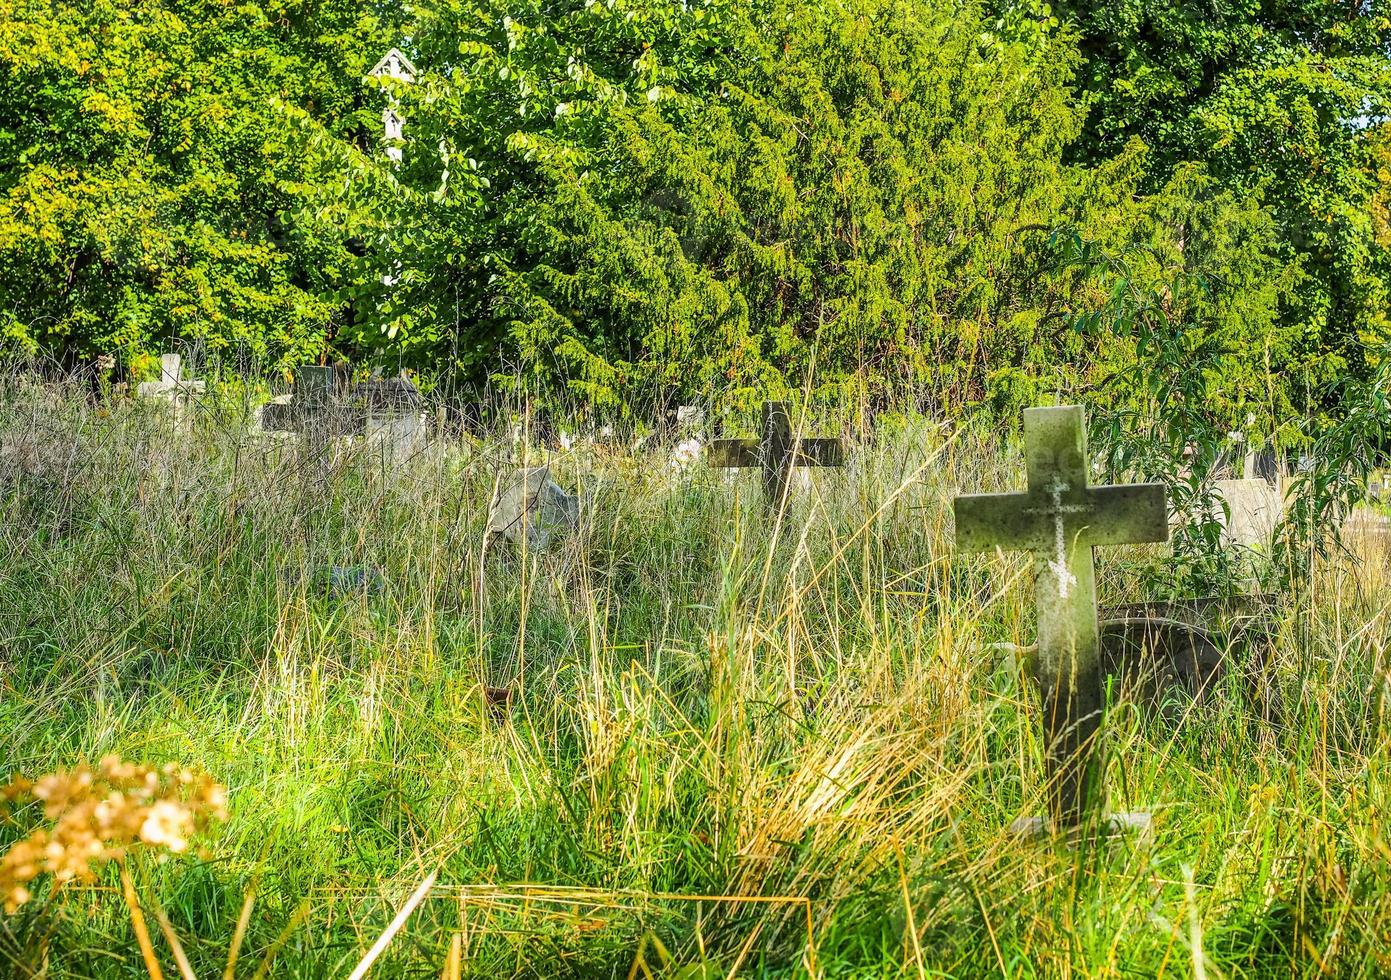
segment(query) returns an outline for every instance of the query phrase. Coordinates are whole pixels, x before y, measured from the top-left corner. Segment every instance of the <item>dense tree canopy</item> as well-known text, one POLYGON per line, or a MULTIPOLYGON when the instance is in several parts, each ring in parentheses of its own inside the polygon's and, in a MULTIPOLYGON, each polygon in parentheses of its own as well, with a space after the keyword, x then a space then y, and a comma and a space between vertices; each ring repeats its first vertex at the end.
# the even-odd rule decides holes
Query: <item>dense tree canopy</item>
POLYGON ((1382 1, 1335 3, 1324 0, 1144 0, 1110 0, 1104 3, 1061 3, 1058 8, 1077 25, 1085 65, 1079 79, 1092 104, 1082 139, 1073 144, 1071 156, 1094 163, 1126 152, 1131 140, 1140 138, 1149 149, 1149 186, 1158 186, 1175 167, 1199 160, 1224 188, 1260 198, 1277 223, 1283 256, 1299 265, 1304 275, 1282 310, 1284 322, 1300 332, 1299 358, 1311 380, 1325 379, 1348 370, 1359 373, 1378 360, 1391 335, 1391 273, 1384 226, 1378 226, 1372 202, 1385 199, 1383 128, 1391 110, 1391 9, 1382 1))
POLYGON ((449 0, 409 9, 338 0, 235 4, 205 0, 101 0, 95 6, 0 0, 0 313, 9 342, 81 358, 112 351, 129 364, 174 336, 245 347, 286 364, 325 353, 411 365, 426 375, 478 383, 492 377, 611 410, 682 394, 741 404, 787 387, 884 400, 909 392, 922 404, 1019 403, 1054 388, 1104 385, 1137 354, 1131 332, 1083 330, 1089 311, 1112 314, 1122 287, 1160 297, 1165 319, 1202 338, 1216 407, 1230 415, 1290 398, 1384 342, 1388 232, 1384 22, 1374 4, 1332 13, 1323 5, 1139 5, 1126 0, 1070 9, 1029 2, 982 7, 899 0, 709 2, 449 0), (414 84, 363 77, 393 43, 416 63, 414 84), (380 110, 390 102, 405 116, 407 141, 399 164, 382 152, 380 110), (1078 266, 1057 246, 1087 240, 1117 260, 1078 266))
POLYGON ((364 3, 339 1, 235 4, 200 0, 103 0, 69 3, 0 0, 0 330, 17 344, 59 351, 71 359, 106 351, 136 356, 170 337, 201 338, 215 346, 239 344, 289 360, 314 355, 344 319, 331 294, 346 242, 312 234, 295 215, 304 195, 297 149, 286 141, 280 106, 290 105, 312 113, 326 132, 346 142, 362 142, 365 104, 360 78, 396 31, 364 3))

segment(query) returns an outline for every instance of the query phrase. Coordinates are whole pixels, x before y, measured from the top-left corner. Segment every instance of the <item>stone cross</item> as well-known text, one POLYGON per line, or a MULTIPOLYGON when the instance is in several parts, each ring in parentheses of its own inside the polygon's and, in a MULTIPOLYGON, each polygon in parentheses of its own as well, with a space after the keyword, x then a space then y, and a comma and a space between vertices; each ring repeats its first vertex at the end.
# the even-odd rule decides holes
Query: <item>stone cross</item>
POLYGON ((1168 540, 1167 499, 1162 484, 1089 487, 1084 415, 1082 406, 1026 409, 1023 414, 1029 490, 1023 493, 967 495, 955 499, 956 543, 963 551, 1022 550, 1034 554, 1038 634, 1036 677, 1042 692, 1049 787, 1049 814, 1055 827, 1074 827, 1105 805, 1097 740, 1103 706, 1093 560, 1093 547, 1168 540))
POLYGON ((785 497, 794 466, 840 466, 844 464, 844 447, 841 439, 825 438, 795 438, 786 404, 781 402, 766 402, 763 408, 760 439, 724 439, 711 442, 708 458, 709 465, 718 468, 761 468, 766 503, 771 508, 779 507, 785 497))
POLYGON ((181 377, 181 356, 176 353, 166 353, 161 356, 161 377, 159 381, 139 383, 137 393, 140 397, 159 398, 168 401, 173 408, 175 423, 182 425, 187 421, 187 407, 192 397, 203 392, 205 388, 205 382, 186 380, 181 377))

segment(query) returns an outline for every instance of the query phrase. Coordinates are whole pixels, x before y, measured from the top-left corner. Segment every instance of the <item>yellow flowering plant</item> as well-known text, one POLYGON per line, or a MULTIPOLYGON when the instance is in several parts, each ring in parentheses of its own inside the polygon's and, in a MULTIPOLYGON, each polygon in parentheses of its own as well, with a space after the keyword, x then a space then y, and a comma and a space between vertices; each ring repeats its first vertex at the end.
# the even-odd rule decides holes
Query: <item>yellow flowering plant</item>
POLYGON ((82 765, 32 780, 16 775, 0 789, 0 815, 10 816, 14 810, 33 802, 41 803, 46 826, 40 826, 12 845, 0 858, 0 900, 9 914, 32 899, 31 884, 47 872, 59 887, 71 881, 92 882, 104 864, 113 861, 121 862, 135 849, 153 849, 163 855, 188 851, 193 838, 226 815, 226 790, 207 775, 170 764, 160 767, 123 761, 115 756, 106 756, 94 767, 82 765))

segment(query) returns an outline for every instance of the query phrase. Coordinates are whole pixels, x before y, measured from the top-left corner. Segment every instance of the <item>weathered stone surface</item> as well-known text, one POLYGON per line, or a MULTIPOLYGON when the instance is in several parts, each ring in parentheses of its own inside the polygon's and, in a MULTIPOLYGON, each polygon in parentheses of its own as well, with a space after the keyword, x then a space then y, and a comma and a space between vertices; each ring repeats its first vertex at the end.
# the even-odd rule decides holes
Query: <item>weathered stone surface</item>
POLYGON ((1277 525, 1283 516, 1283 501, 1279 491, 1264 479, 1246 479, 1242 480, 1219 480, 1215 486, 1215 496, 1225 507, 1216 508, 1214 516, 1223 527, 1223 542, 1225 546, 1264 549, 1268 548, 1277 525))
POLYGON ((140 383, 137 387, 137 395, 142 398, 163 400, 170 405, 176 423, 183 427, 190 421, 189 407, 193 399, 205 390, 206 382, 183 379, 181 367, 181 355, 174 353, 161 354, 161 378, 157 381, 140 383))
POLYGON ((503 480, 490 512, 487 533, 489 537, 501 537, 516 545, 524 544, 529 550, 542 550, 547 548, 557 533, 573 529, 579 522, 579 498, 567 493, 550 478, 548 466, 519 468, 503 480))
POLYGON ((1089 488, 1084 419, 1081 406, 1024 410, 1028 489, 1025 493, 959 496, 955 501, 956 543, 964 552, 996 549, 1031 551, 1034 556, 1039 645, 1035 671, 1042 692, 1049 773, 1049 808, 1052 819, 1060 825, 1075 825, 1104 804, 1096 742, 1103 710, 1092 547, 1168 540, 1167 501, 1162 484, 1089 488))

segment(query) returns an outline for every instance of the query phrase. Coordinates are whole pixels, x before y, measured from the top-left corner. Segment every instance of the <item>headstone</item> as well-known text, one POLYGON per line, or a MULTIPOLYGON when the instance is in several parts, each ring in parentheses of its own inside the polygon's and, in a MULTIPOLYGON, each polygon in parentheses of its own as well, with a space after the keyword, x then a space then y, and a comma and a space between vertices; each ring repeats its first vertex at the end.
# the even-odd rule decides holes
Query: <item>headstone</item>
POLYGON ((183 379, 181 375, 181 355, 174 353, 161 354, 161 376, 159 381, 139 383, 136 394, 142 398, 160 399, 168 402, 171 407, 176 425, 184 428, 191 420, 189 407, 193 399, 205 390, 206 382, 183 379))
POLYGON ((345 411, 340 394, 342 386, 333 367, 307 365, 297 368, 290 400, 286 403, 278 400, 264 406, 260 418, 260 427, 266 432, 296 432, 303 438, 306 450, 315 457, 324 458, 333 438, 361 431, 361 420, 345 411))
POLYGON ((704 445, 699 438, 691 437, 681 441, 673 448, 670 459, 671 468, 680 471, 684 471, 695 464, 699 459, 704 449, 704 445))
POLYGON ((1376 470, 1369 475, 1367 486, 1367 498, 1374 503, 1383 503, 1391 492, 1391 482, 1386 471, 1382 470, 1376 470))
POLYGON ((329 597, 339 599, 354 596, 374 597, 381 594, 385 589, 386 581, 380 570, 373 567, 360 565, 346 566, 333 565, 318 571, 314 577, 316 582, 329 597))
POLYGON ((1213 516, 1223 527, 1223 544, 1228 547, 1264 550, 1270 545, 1276 528, 1283 515, 1283 502, 1279 491, 1264 479, 1246 479, 1242 480, 1218 480, 1215 485, 1215 496, 1219 504, 1213 516))
POLYGON ((350 387, 332 367, 304 366, 297 370, 290 400, 277 399, 263 408, 260 427, 266 431, 300 432, 313 452, 323 453, 333 438, 364 434, 371 443, 381 446, 388 461, 399 462, 417 450, 427 435, 423 416, 424 402, 414 384, 405 376, 389 379, 373 378, 350 387))
POLYGON ((760 439, 721 439, 711 443, 708 457, 709 465, 718 468, 743 468, 756 467, 761 468, 765 502, 770 509, 780 509, 786 496, 794 468, 807 466, 836 467, 844 465, 844 445, 839 438, 795 438, 790 416, 784 402, 765 402, 763 412, 760 439))
POLYGON ((518 468, 502 482, 489 513, 487 538, 501 537, 516 545, 523 545, 530 551, 545 550, 556 534, 576 527, 579 517, 579 498, 567 493, 551 479, 548 466, 518 468))
POLYGON ((405 375, 389 379, 371 379, 356 386, 352 392, 352 403, 366 413, 365 430, 367 438, 381 445, 387 462, 398 462, 409 457, 419 450, 427 435, 423 412, 424 401, 415 385, 405 375))
MULTIPOLYGON (((1083 408, 1079 406, 1028 409, 1023 413, 1029 490, 1023 493, 959 496, 955 501, 956 542, 963 551, 1022 550, 1033 553, 1038 624, 1038 654, 1035 675, 1041 688, 1048 777, 1048 821, 1053 828, 1074 828, 1105 808, 1099 732, 1103 708, 1092 548, 1099 546, 1165 541, 1168 537, 1167 502, 1162 484, 1089 487, 1083 408)), ((1044 821, 1034 820, 1028 826, 1043 827, 1044 821)))
POLYGON ((1284 475, 1279 454, 1274 449, 1268 448, 1248 451, 1245 458, 1243 469, 1243 478, 1249 480, 1258 479, 1263 480, 1278 490, 1282 487, 1284 475))

